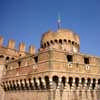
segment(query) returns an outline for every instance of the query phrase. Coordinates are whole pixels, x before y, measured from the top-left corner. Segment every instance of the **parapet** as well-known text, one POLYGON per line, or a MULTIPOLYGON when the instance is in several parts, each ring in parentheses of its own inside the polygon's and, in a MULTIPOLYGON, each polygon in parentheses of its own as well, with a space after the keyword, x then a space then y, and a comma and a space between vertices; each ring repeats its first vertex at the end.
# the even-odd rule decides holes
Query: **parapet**
POLYGON ((8 43, 8 48, 13 49, 15 48, 15 41, 13 40, 9 40, 8 43))
POLYGON ((1 36, 0 37, 0 47, 3 48, 1 47, 8 49, 14 50, 20 52, 24 52, 32 54, 35 54, 35 47, 32 45, 29 46, 29 51, 26 51, 26 46, 24 42, 19 43, 19 46, 17 50, 15 47, 15 40, 12 39, 8 40, 8 42, 7 46, 4 46, 3 43, 4 38, 1 36))

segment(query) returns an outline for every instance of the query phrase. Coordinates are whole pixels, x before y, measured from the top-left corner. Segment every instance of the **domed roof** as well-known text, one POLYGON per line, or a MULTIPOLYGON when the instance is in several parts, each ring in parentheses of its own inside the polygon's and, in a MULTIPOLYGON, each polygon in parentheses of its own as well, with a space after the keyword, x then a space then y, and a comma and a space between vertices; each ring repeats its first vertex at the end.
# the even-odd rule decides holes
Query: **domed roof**
POLYGON ((48 42, 46 41, 56 40, 60 40, 58 39, 64 40, 64 39, 76 42, 78 44, 80 44, 80 39, 78 35, 76 34, 74 34, 76 33, 71 30, 67 29, 60 29, 58 30, 56 31, 58 32, 49 31, 43 34, 41 41, 43 43, 48 42))

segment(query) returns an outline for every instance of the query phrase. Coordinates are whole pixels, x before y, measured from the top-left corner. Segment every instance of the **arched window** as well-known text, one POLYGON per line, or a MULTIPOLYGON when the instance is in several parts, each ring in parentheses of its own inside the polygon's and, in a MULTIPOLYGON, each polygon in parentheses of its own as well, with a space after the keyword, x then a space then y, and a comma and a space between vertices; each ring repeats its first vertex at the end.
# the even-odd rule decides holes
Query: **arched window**
POLYGON ((50 41, 52 45, 53 44, 54 44, 52 40, 50 41))
POLYGON ((64 38, 64 42, 67 42, 66 38, 65 40, 64 38))
POLYGON ((71 88, 73 82, 73 78, 71 77, 69 77, 69 84, 71 88))
POLYGON ((62 82, 65 87, 66 79, 65 77, 64 77, 62 77, 62 82))
POLYGON ((6 60, 9 60, 9 57, 7 55, 6 60))
POLYGON ((79 83, 79 78, 75 78, 75 83, 77 88, 79 83))
POLYGON ((54 42, 55 40, 55 43, 59 43, 58 42, 55 38, 54 42))
POLYGON ((47 45, 50 46, 49 42, 47 40, 47 45))
POLYGON ((4 58, 4 56, 2 55, 0 55, 0 58, 4 58))
POLYGON ((46 86, 47 89, 49 89, 49 77, 47 76, 45 76, 46 86))
POLYGON ((60 38, 59 43, 62 44, 62 40, 60 38))
POLYGON ((58 76, 53 76, 53 80, 56 84, 57 87, 58 85, 58 78, 59 80, 58 76))

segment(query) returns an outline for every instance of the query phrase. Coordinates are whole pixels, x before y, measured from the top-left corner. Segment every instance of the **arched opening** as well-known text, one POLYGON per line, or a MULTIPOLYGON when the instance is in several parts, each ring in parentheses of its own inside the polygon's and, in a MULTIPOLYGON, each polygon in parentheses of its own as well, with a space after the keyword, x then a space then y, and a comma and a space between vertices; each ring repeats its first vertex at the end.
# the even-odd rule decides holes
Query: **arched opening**
POLYGON ((72 41, 72 45, 74 45, 74 41, 72 41))
POLYGON ((14 58, 13 56, 12 60, 16 59, 14 58))
POLYGON ((9 59, 8 55, 6 58, 7 62, 9 59))
POLYGON ((50 43, 51 41, 51 44, 55 44, 54 43, 51 39, 50 43))
POLYGON ((89 88, 91 81, 91 79, 89 77, 87 80, 87 85, 89 88))
POLYGON ((4 58, 4 56, 2 55, 0 55, 0 58, 4 58))
POLYGON ((33 88, 32 83, 30 78, 28 79, 29 81, 29 85, 32 90, 33 90, 33 88))
POLYGON ((18 65, 20 68, 21 64, 21 61, 18 61, 18 65))
POLYGON ((58 42, 55 38, 54 42, 55 40, 55 43, 59 43, 58 42))
POLYGON ((44 89, 43 82, 42 84, 41 77, 39 77, 40 87, 42 89, 44 89))
POLYGON ((47 40, 47 45, 50 46, 49 42, 47 40))
POLYGON ((67 41, 65 38, 64 40, 65 44, 67 41))
POLYGON ((58 86, 58 82, 59 80, 58 76, 53 76, 53 80, 56 84, 56 86, 58 86))
POLYGON ((68 43, 71 43, 71 40, 68 40, 68 43))
POLYGON ((100 90, 100 79, 98 79, 98 87, 100 90))
MULTIPOLYGON (((22 82, 22 80, 20 80, 21 85, 21 89, 24 90, 24 86, 22 82)), ((26 82, 26 81, 25 80, 25 82, 26 82)))
POLYGON ((62 40, 60 38, 59 43, 62 44, 62 40))
POLYGON ((46 48, 46 43, 44 43, 44 48, 46 48))
POLYGON ((82 86, 84 86, 85 82, 85 78, 83 78, 81 79, 82 83, 82 86))
POLYGON ((63 76, 62 79, 63 86, 65 86, 66 80, 65 76, 64 78, 63 76))
POLYGON ((75 78, 75 83, 77 88, 79 84, 79 78, 75 78))
POLYGON ((45 76, 46 88, 49 89, 50 88, 49 85, 49 77, 47 76, 45 76))
POLYGON ((34 85, 36 89, 38 89, 38 85, 36 81, 36 78, 33 78, 34 82, 34 85))
POLYGON ((69 77, 69 82, 68 82, 71 88, 73 82, 73 78, 71 77, 69 77))
POLYGON ((96 81, 96 79, 93 79, 92 89, 96 88, 95 87, 96 81))

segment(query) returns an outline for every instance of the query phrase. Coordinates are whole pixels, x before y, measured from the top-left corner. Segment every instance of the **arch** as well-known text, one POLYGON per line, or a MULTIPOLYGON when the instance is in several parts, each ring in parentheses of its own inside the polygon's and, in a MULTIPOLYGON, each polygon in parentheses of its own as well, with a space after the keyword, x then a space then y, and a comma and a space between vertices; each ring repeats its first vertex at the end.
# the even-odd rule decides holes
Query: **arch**
POLYGON ((68 40, 68 43, 71 43, 71 40, 68 40))
POLYGON ((59 43, 62 44, 62 40, 60 39, 59 38, 59 43))
POLYGON ((36 80, 35 76, 33 79, 34 81, 34 85, 36 89, 38 89, 38 85, 36 81, 36 80))
POLYGON ((75 44, 73 40, 72 43, 73 46, 75 44))
POLYGON ((9 57, 7 55, 6 60, 9 60, 9 57))
POLYGON ((53 40, 56 42, 54 43, 58 43, 57 39, 53 40))
POLYGON ((53 76, 53 80, 56 84, 56 86, 58 86, 58 82, 59 80, 58 76, 53 76))
POLYGON ((66 80, 66 77, 64 75, 62 78, 62 82, 65 87, 66 80))
POLYGON ((81 78, 82 85, 86 84, 85 83, 85 78, 81 78))
POLYGON ((96 81, 96 79, 93 79, 92 89, 96 88, 95 87, 96 81))
POLYGON ((65 44, 67 41, 65 38, 64 40, 65 44))
POLYGON ((43 89, 44 89, 43 83, 42 82, 41 77, 38 78, 40 83, 40 88, 43 89))
POLYGON ((78 87, 79 82, 79 78, 77 77, 76 76, 75 81, 76 87, 78 87))
POLYGON ((46 43, 44 43, 44 48, 46 48, 46 43))
POLYGON ((47 76, 45 76, 46 88, 49 89, 49 77, 47 76))
POLYGON ((98 79, 98 83, 100 86, 100 79, 98 79))
POLYGON ((16 58, 13 57, 10 59, 14 60, 16 58))
POLYGON ((68 82, 71 88, 73 82, 73 78, 71 77, 69 77, 69 82, 68 82))
POLYGON ((87 80, 87 85, 90 86, 91 80, 89 77, 87 80))
POLYGON ((0 55, 0 58, 4 58, 4 55, 0 55))
POLYGON ((47 40, 47 45, 50 46, 49 42, 47 40))
POLYGON ((55 44, 54 43, 51 39, 50 42, 51 44, 55 44))

